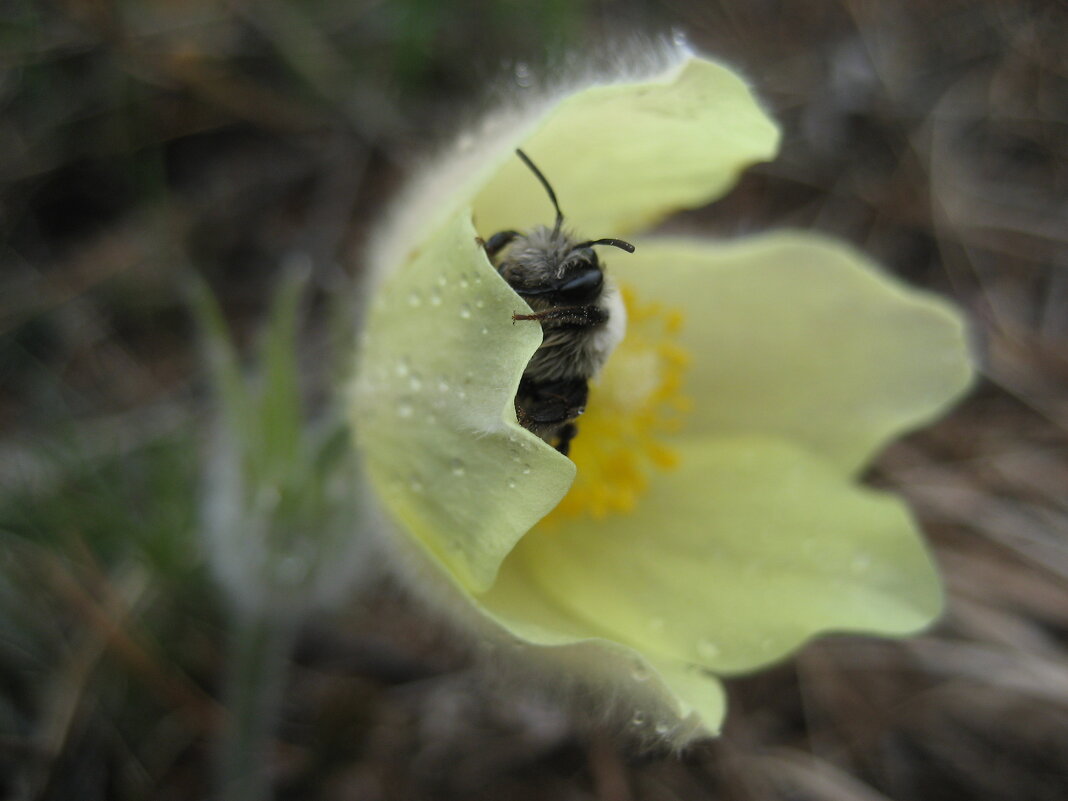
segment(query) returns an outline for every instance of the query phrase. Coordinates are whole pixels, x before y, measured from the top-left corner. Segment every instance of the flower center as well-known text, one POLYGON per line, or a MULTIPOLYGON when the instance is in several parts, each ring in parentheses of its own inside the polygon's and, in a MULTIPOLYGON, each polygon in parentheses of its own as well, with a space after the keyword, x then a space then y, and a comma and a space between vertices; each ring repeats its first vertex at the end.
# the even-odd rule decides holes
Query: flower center
POLYGON ((684 416, 692 405, 690 399, 682 394, 683 376, 689 355, 676 341, 683 320, 680 312, 655 303, 640 303, 626 286, 622 290, 628 320, 627 333, 596 381, 591 382, 586 412, 578 420, 579 434, 571 445, 570 456, 578 468, 574 485, 545 521, 561 520, 587 515, 600 519, 611 514, 630 512, 645 489, 652 471, 669 469, 677 463, 677 454, 663 442, 667 436, 679 430, 684 416))

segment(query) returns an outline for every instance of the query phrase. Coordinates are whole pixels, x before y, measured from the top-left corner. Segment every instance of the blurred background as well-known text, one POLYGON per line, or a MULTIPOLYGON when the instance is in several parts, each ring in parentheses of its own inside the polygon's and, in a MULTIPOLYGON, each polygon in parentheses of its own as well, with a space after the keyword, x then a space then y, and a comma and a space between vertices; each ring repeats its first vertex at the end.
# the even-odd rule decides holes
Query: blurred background
POLYGON ((520 94, 580 53, 610 51, 612 41, 684 33, 696 48, 741 69, 785 129, 779 160, 752 170, 726 200, 671 220, 668 229, 725 236, 787 225, 826 231, 855 244, 908 282, 955 300, 971 319, 984 380, 948 419, 888 449, 868 477, 907 496, 932 541, 952 598, 945 621, 924 637, 899 643, 845 637, 823 640, 779 668, 729 683, 731 710, 725 735, 677 757, 644 753, 535 699, 486 689, 464 649, 389 584, 371 575, 359 597, 294 622, 269 766, 279 799, 600 799, 604 801, 1054 799, 1068 798, 1068 47, 1068 7, 1063 2, 796 0, 456 0, 3 0, 0 11, 0 799, 134 800, 215 798, 213 770, 226 692, 230 603, 213 580, 198 526, 211 386, 190 305, 191 275, 208 282, 243 358, 251 359, 281 277, 299 268, 308 284, 299 335, 303 390, 310 416, 329 409, 329 387, 352 337, 344 324, 365 238, 414 163, 501 93, 520 94))

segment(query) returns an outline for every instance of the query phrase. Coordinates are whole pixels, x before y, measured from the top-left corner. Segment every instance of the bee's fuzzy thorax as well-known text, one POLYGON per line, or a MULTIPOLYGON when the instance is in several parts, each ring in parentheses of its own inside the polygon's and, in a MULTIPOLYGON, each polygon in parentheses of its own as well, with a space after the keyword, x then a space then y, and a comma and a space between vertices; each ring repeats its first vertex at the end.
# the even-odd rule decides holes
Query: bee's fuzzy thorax
POLYGON ((571 378, 593 378, 598 374, 612 352, 622 339, 626 329, 626 313, 620 292, 606 275, 605 287, 596 305, 608 317, 605 323, 579 332, 555 330, 549 326, 543 326, 544 338, 541 346, 528 365, 525 375, 540 381, 552 381, 571 378))

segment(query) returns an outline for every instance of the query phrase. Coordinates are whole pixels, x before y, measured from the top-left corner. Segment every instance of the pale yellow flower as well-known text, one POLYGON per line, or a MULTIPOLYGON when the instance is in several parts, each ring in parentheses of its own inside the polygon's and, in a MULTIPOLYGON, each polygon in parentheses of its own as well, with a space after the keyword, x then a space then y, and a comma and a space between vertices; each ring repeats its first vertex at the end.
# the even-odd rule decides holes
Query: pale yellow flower
POLYGON ((858 486, 856 476, 888 440, 936 416, 967 387, 971 375, 960 318, 945 304, 882 275, 856 251, 820 237, 789 231, 726 244, 695 239, 635 238, 635 233, 679 209, 703 205, 724 193, 745 166, 773 156, 779 134, 738 76, 721 66, 686 55, 653 77, 587 88, 541 103, 533 112, 494 119, 412 187, 374 251, 376 286, 362 341, 351 407, 353 424, 374 488, 392 523, 392 541, 417 590, 485 637, 522 646, 522 662, 534 672, 596 690, 599 699, 640 732, 680 744, 718 730, 725 710, 719 675, 748 671, 783 657, 819 631, 853 631, 898 635, 916 631, 938 616, 942 598, 937 576, 905 506, 894 497, 858 486), (630 319, 628 334, 595 383, 569 460, 519 426, 513 403, 520 376, 541 339, 540 326, 511 319, 528 308, 492 268, 475 237, 552 222, 553 212, 543 190, 513 153, 522 146, 553 183, 569 224, 584 235, 630 238, 637 253, 606 252, 607 273, 625 289, 630 319))

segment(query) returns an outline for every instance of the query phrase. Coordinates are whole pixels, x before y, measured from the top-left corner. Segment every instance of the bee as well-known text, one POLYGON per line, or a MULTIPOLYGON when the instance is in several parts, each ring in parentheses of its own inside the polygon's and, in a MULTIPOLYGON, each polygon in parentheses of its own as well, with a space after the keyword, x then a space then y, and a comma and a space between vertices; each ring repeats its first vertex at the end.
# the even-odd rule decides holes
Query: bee
POLYGON ((554 227, 537 226, 524 233, 513 230, 498 231, 482 243, 489 260, 517 294, 532 308, 532 314, 513 314, 513 321, 537 321, 543 329, 543 340, 524 371, 515 400, 516 415, 520 424, 566 455, 577 432, 576 420, 586 409, 589 379, 596 375, 624 334, 626 315, 619 291, 606 274, 593 247, 607 245, 633 253, 634 245, 618 239, 581 240, 563 228, 564 218, 552 186, 522 149, 515 152, 544 188, 556 212, 554 227))

